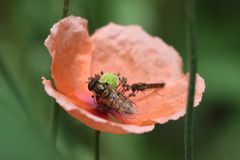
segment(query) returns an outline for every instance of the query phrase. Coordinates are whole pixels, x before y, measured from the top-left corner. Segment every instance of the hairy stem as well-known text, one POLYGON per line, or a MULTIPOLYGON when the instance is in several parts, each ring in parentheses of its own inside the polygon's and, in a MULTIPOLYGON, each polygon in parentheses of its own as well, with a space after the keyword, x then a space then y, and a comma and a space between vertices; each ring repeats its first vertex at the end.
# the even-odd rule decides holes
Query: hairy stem
POLYGON ((63 14, 62 18, 66 17, 67 15, 68 17, 69 7, 70 0, 64 0, 63 14))
MULTIPOLYGON (((57 149, 56 145, 57 141, 58 130, 58 126, 60 114, 60 109, 56 101, 54 101, 53 109, 52 122, 51 139, 52 139, 53 153, 55 159, 56 147, 57 149)), ((67 16, 69 11, 69 6, 70 0, 64 0, 63 13, 62 18, 63 18, 67 16)))
POLYGON ((26 107, 27 107, 25 100, 23 96, 20 91, 20 90, 11 74, 10 73, 10 72, 6 66, 2 57, 0 53, 0 69, 3 75, 4 78, 5 76, 6 81, 8 84, 8 85, 13 92, 13 94, 14 94, 17 99, 18 97, 18 99, 23 111, 27 117, 30 123, 31 121, 32 123, 32 118, 29 112, 26 107))
POLYGON ((95 131, 95 160, 100 160, 100 154, 99 150, 100 140, 100 131, 96 130, 95 131))
POLYGON ((59 115, 60 109, 56 101, 54 101, 53 104, 53 111, 52 115, 53 113, 52 122, 53 122, 52 125, 52 133, 51 131, 52 135, 51 136, 53 144, 56 145, 57 136, 58 128, 59 115))
POLYGON ((51 137, 52 143, 52 151, 53 156, 52 158, 53 160, 56 159, 57 147, 57 140, 58 130, 58 126, 60 114, 59 115, 60 109, 56 101, 54 101, 53 104, 52 123, 51 137))
POLYGON ((194 24, 195 16, 195 0, 186 0, 186 29, 187 33, 186 37, 187 43, 187 50, 189 57, 189 62, 190 76, 188 92, 187 107, 187 111, 185 119, 185 129, 184 133, 185 137, 185 160, 193 160, 193 113, 194 98, 195 92, 195 86, 197 67, 196 47, 195 38, 195 28, 194 24))

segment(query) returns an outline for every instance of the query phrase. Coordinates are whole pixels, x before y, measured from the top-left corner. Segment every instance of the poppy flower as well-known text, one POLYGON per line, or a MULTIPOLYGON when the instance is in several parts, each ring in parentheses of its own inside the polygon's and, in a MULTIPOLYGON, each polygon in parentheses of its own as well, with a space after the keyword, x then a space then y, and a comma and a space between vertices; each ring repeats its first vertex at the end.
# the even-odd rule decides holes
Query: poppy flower
MULTIPOLYGON (((87 20, 80 17, 69 16, 54 24, 49 35, 44 43, 52 57, 51 72, 56 88, 52 86, 51 81, 42 77, 45 90, 49 96, 53 97, 62 108, 72 116, 81 122, 90 127, 101 131, 118 134, 134 133, 138 134, 151 131, 157 123, 163 124, 170 120, 176 120, 185 114, 187 97, 189 75, 182 72, 182 60, 177 51, 158 37, 152 37, 140 27, 136 25, 123 26, 111 23, 97 30, 93 35, 89 36, 87 25, 87 20), (129 84, 140 82, 151 83, 164 82, 165 86, 160 89, 149 90, 142 92, 138 92, 136 97, 131 98, 137 109, 136 113, 127 117, 119 117, 123 120, 121 123, 114 121, 112 117, 98 112, 91 93, 88 89, 88 78, 102 71, 112 73, 119 73, 127 78, 129 84)), ((194 101, 194 106, 197 106, 201 100, 205 87, 204 80, 197 73, 196 82, 196 89, 194 101)))

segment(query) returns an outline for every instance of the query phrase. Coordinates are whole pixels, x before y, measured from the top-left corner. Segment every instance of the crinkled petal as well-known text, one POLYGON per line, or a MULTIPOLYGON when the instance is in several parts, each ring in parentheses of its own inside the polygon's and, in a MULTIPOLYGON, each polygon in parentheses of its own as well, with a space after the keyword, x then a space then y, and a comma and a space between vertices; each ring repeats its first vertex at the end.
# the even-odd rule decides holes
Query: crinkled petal
POLYGON ((92 73, 100 72, 101 70, 115 72, 120 73, 126 77, 127 77, 130 83, 133 83, 141 81, 146 82, 165 82, 174 81, 182 77, 182 61, 178 53, 173 47, 169 46, 158 37, 153 37, 143 31, 143 29, 138 26, 131 25, 129 26, 121 26, 116 24, 110 23, 110 24, 96 31, 91 37, 94 48, 92 69, 92 73))
MULTIPOLYGON (((139 106, 139 111, 137 115, 136 114, 136 119, 138 121, 135 122, 137 125, 137 122, 142 121, 142 122, 151 120, 158 123, 165 123, 170 120, 175 120, 179 118, 184 115, 186 111, 188 90, 189 78, 188 74, 174 83, 170 83, 166 85, 166 87, 162 90, 155 90, 155 92, 152 92, 149 96, 144 99, 141 100, 136 102, 137 106, 139 106)), ((203 79, 197 74, 196 81, 196 90, 194 100, 194 106, 197 106, 200 102, 202 98, 202 95, 205 89, 205 84, 203 79)))
POLYGON ((88 33, 87 24, 87 20, 79 17, 70 16, 63 19, 56 23, 51 29, 51 33, 45 41, 45 46, 47 47, 52 58, 52 67, 51 65, 52 72, 52 76, 54 80, 57 89, 66 96, 78 101, 79 97, 86 95, 90 96, 90 92, 87 89, 87 85, 86 81, 87 81, 91 71, 91 65, 92 47, 90 39, 88 33))
MULTIPOLYGON (((112 23, 96 31, 91 37, 94 48, 93 53, 92 74, 102 71, 120 73, 127 78, 130 84, 139 82, 154 83, 163 82, 166 84, 164 88, 155 90, 151 90, 142 92, 138 92, 136 98, 132 98, 137 108, 137 112, 133 118, 125 120, 126 123, 142 125, 143 124, 164 123, 172 119, 176 119, 185 114, 188 88, 188 77, 182 73, 182 61, 177 51, 172 47, 168 45, 159 38, 151 36, 145 32, 138 26, 121 26, 112 23)), ((204 80, 197 74, 197 80, 195 100, 196 105, 201 101, 202 93, 204 92, 205 86, 204 80)))
MULTIPOLYGON (((106 132, 117 134, 122 134, 133 133, 138 134, 148 132, 154 129, 154 125, 147 125, 141 126, 133 125, 121 124, 112 122, 108 120, 104 119, 89 112, 75 104, 72 100, 55 90, 52 86, 50 81, 43 78, 43 84, 45 88, 45 90, 49 96, 53 97, 62 108, 71 115, 86 125, 90 127, 101 131, 106 132)), ((83 105, 93 105, 91 100, 84 99, 86 100, 79 105, 85 106, 83 105)))

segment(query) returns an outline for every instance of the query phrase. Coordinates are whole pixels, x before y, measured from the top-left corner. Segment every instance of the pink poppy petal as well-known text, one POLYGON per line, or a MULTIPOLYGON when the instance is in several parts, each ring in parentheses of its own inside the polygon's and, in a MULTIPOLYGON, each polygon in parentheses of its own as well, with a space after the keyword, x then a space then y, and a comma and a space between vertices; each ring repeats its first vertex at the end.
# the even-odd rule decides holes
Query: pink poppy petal
POLYGON ((45 46, 47 47, 52 58, 52 67, 51 65, 52 72, 52 76, 54 80, 56 87, 60 92, 69 97, 78 101, 78 97, 84 95, 90 95, 90 93, 87 89, 87 81, 90 74, 91 66, 92 54, 91 56, 92 51, 92 47, 90 39, 88 33, 87 24, 87 20, 79 17, 70 16, 63 19, 56 23, 51 29, 51 33, 45 41, 45 46))
MULTIPOLYGON (((137 107, 137 112, 134 116, 134 118, 130 118, 125 120, 125 123, 131 124, 142 125, 157 123, 161 123, 161 124, 165 123, 170 120, 176 120, 184 115, 186 111, 187 100, 188 88, 188 75, 187 75, 182 77, 182 78, 175 82, 167 84, 164 89, 155 90, 155 91, 149 93, 137 93, 140 94, 146 94, 145 98, 144 98, 140 100, 136 100, 137 98, 133 99, 137 107)), ((203 79, 197 74, 196 90, 195 95, 194 104, 195 108, 200 102, 202 98, 203 93, 205 90, 205 83, 203 79)))
POLYGON ((174 81, 182 77, 182 61, 179 55, 173 47, 169 46, 158 37, 153 37, 146 33, 143 29, 138 26, 133 25, 127 26, 121 26, 116 24, 110 23, 110 24, 97 30, 91 37, 94 48, 93 52, 93 56, 92 73, 97 73, 102 70, 106 72, 107 71, 120 73, 124 76, 127 77, 130 83, 135 83, 140 81, 145 82, 165 82, 174 81))
MULTIPOLYGON (((41 78, 43 79, 43 83, 45 90, 49 96, 53 97, 62 108, 72 116, 80 121, 86 125, 90 127, 104 132, 108 132, 116 134, 123 134, 132 133, 139 134, 143 133, 148 132, 154 129, 154 125, 146 125, 142 126, 132 125, 121 124, 112 122, 92 114, 81 107, 77 106, 72 100, 55 90, 52 86, 50 81, 45 79, 46 78, 41 78)), ((90 105, 87 103, 92 103, 86 101, 86 104, 82 103, 81 105, 90 105)))
MULTIPOLYGON (((169 84, 162 90, 157 91, 151 94, 151 96, 145 98, 138 102, 136 102, 140 108, 137 117, 137 119, 142 119, 142 121, 145 121, 150 119, 158 123, 165 123, 170 120, 175 120, 179 118, 184 115, 186 111, 187 99, 188 90, 189 76, 187 75, 175 83, 171 83, 169 84), (144 107, 147 106, 149 107, 144 107)), ((194 106, 196 107, 200 102, 202 98, 202 95, 205 90, 205 83, 203 79, 197 74, 196 89, 194 101, 194 106)))
MULTIPOLYGON (((172 119, 176 119, 185 114, 185 112, 188 88, 188 78, 182 73, 182 62, 181 58, 175 49, 164 42, 159 38, 150 36, 139 27, 137 26, 122 26, 114 24, 110 24, 96 31, 91 37, 94 48, 93 55, 92 74, 102 71, 120 73, 127 78, 130 83, 143 82, 151 83, 152 82, 163 82, 167 85, 164 88, 156 90, 152 90, 138 93, 136 98, 132 98, 136 105, 138 110, 137 114, 128 119, 126 119, 124 123, 143 125, 155 123, 164 123, 172 119)), ((196 106, 201 101, 202 93, 204 92, 205 84, 203 79, 198 74, 197 79, 195 102, 196 106)))

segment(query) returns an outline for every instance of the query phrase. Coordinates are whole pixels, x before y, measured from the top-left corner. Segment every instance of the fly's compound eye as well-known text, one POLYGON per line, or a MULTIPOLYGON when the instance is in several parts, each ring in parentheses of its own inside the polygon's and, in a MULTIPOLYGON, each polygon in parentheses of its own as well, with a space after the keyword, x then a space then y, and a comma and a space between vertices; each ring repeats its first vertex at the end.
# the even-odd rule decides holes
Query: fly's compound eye
POLYGON ((102 97, 107 97, 109 94, 109 92, 106 88, 102 93, 102 97))
POLYGON ((88 84, 88 88, 90 91, 93 90, 94 87, 97 83, 99 79, 98 77, 94 77, 96 78, 92 78, 88 84))

